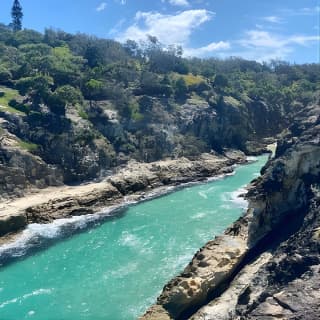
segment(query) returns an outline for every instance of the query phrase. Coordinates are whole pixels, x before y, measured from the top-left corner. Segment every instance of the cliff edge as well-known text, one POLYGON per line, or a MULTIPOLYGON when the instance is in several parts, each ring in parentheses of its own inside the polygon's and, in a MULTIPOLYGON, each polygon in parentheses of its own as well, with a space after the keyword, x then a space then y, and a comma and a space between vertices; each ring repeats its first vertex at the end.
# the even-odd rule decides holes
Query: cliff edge
POLYGON ((155 305, 151 307, 141 319, 191 319, 195 320, 224 319, 318 319, 320 306, 319 281, 320 259, 320 219, 319 215, 320 193, 320 106, 310 106, 299 113, 296 121, 280 138, 275 156, 262 170, 262 175, 251 184, 247 197, 249 204, 246 214, 231 226, 223 235, 208 243, 196 253, 193 259, 181 274, 169 282, 164 288, 155 305))

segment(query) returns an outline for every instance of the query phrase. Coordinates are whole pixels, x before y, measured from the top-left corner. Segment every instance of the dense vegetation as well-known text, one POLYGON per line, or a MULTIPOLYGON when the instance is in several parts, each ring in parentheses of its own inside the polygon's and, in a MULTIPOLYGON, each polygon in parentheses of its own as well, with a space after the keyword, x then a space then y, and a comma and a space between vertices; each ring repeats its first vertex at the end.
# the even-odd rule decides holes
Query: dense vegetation
POLYGON ((102 167, 107 168, 133 157, 140 160, 150 161, 168 156, 196 155, 203 151, 220 150, 225 147, 234 147, 247 150, 247 142, 278 133, 290 123, 291 117, 305 106, 316 101, 320 91, 320 64, 291 65, 282 61, 260 63, 233 57, 225 60, 215 59, 185 59, 181 48, 174 45, 165 47, 155 38, 150 36, 148 40, 142 43, 129 40, 124 44, 83 34, 70 34, 59 30, 47 29, 44 34, 26 29, 14 32, 5 25, 0 25, 0 92, 0 115, 10 122, 7 129, 28 145, 32 145, 31 152, 38 154, 48 163, 60 166, 65 172, 66 181, 95 176, 102 167), (88 174, 88 167, 83 163, 86 158, 96 162, 95 168, 88 174), (96 155, 90 159, 92 149, 96 155))

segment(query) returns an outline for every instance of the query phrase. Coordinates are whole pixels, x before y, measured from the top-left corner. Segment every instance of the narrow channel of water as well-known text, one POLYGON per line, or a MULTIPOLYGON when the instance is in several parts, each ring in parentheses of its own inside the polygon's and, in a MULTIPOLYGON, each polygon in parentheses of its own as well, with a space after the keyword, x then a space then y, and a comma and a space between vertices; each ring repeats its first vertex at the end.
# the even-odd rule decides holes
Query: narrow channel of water
MULTIPOLYGON (((20 320, 24 319, 45 320, 131 320, 143 313, 148 306, 152 304, 166 282, 183 269, 197 250, 216 235, 220 233, 241 215, 246 205, 245 201, 238 197, 239 193, 243 192, 242 188, 258 175, 261 168, 267 160, 267 156, 259 156, 256 162, 236 168, 236 174, 223 179, 189 187, 159 198, 129 207, 121 217, 107 221, 83 233, 77 234, 23 259, 0 268, 0 320, 20 320)), ((50 232, 50 225, 44 227, 50 232)), ((40 228, 36 225, 32 228, 40 228)))

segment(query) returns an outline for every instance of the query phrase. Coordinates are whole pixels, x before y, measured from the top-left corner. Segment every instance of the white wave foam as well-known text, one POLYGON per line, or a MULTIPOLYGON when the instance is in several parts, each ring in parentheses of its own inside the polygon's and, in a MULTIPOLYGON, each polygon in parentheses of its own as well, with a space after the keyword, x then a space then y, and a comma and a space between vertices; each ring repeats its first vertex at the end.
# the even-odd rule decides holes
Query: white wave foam
POLYGON ((246 160, 250 162, 254 162, 258 161, 258 158, 254 156, 247 156, 246 160))
POLYGON ((32 291, 31 293, 26 294, 21 297, 14 298, 10 300, 8 300, 0 304, 0 308, 3 308, 8 305, 18 303, 20 304, 22 301, 27 299, 33 296, 45 295, 49 295, 52 293, 52 289, 41 289, 43 288, 32 291))
POLYGON ((47 224, 29 224, 27 227, 15 241, 0 246, 0 259, 11 257, 19 257, 25 255, 29 249, 38 246, 43 241, 57 238, 66 234, 80 230, 85 229, 89 224, 111 215, 112 213, 117 207, 111 207, 96 214, 80 216, 76 216, 69 218, 55 220, 51 223, 47 224))
POLYGON ((221 200, 227 203, 225 203, 221 206, 226 209, 230 209, 231 208, 228 202, 234 204, 232 205, 242 209, 247 209, 248 203, 246 199, 242 196, 245 195, 247 193, 247 189, 244 188, 246 187, 242 187, 237 190, 233 192, 226 192, 221 195, 221 200))
POLYGON ((8 300, 0 304, 0 308, 3 308, 8 305, 16 303, 19 299, 17 298, 13 298, 15 299, 8 300))
POLYGON ((202 191, 199 191, 198 194, 199 196, 205 199, 208 199, 208 197, 206 193, 202 191))
POLYGON ((29 297, 43 295, 50 295, 52 293, 52 289, 44 289, 40 288, 42 289, 34 290, 33 292, 26 294, 22 296, 22 299, 28 299, 29 297))
POLYGON ((140 247, 142 242, 141 241, 137 236, 127 231, 123 231, 119 240, 119 244, 122 246, 135 247, 140 247))
MULTIPOLYGON (((114 215, 117 209, 121 209, 140 202, 129 197, 125 197, 123 202, 119 205, 111 206, 100 211, 95 214, 92 214, 80 216, 76 216, 69 218, 55 220, 51 223, 47 224, 30 224, 18 237, 15 241, 0 246, 0 267, 1 265, 1 260, 13 257, 20 257, 26 255, 31 248, 39 246, 43 241, 57 238, 66 234, 70 234, 70 233, 85 229, 89 224, 103 219, 106 217, 114 215)), ((159 190, 155 190, 146 194, 142 200, 149 200, 163 194, 169 193, 176 188, 173 185, 159 190)))
POLYGON ((192 216, 191 217, 192 220, 199 220, 205 217, 207 214, 206 212, 199 212, 192 216))
POLYGON ((108 279, 110 276, 113 280, 115 278, 120 279, 124 278, 130 274, 134 272, 138 269, 138 263, 136 262, 131 262, 115 270, 112 270, 108 273, 103 276, 105 278, 103 279, 108 279))
POLYGON ((248 201, 242 196, 245 195, 247 193, 247 189, 246 189, 243 187, 231 193, 231 200, 236 206, 241 208, 243 209, 247 209, 248 203, 248 201))
MULTIPOLYGON (((226 177, 235 175, 236 173, 237 172, 233 171, 232 172, 224 174, 222 174, 212 177, 207 178, 207 180, 208 182, 220 180, 224 179, 226 177)), ((237 165, 233 166, 236 167, 236 166, 237 165)))

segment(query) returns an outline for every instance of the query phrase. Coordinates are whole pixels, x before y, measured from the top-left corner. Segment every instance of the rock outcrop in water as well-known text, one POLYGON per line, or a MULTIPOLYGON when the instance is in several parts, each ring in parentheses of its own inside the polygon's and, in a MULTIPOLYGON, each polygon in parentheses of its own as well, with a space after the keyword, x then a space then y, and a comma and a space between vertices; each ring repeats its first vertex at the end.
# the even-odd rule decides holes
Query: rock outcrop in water
POLYGON ((319 214, 320 196, 320 107, 313 106, 301 111, 297 120, 286 134, 280 139, 275 159, 271 160, 262 171, 262 176, 253 182, 247 195, 249 206, 247 213, 229 228, 224 235, 206 244, 195 256, 192 261, 181 274, 166 285, 155 306, 149 309, 142 319, 172 319, 215 320, 238 319, 319 319, 320 301, 319 286, 320 254, 320 218, 319 214))

